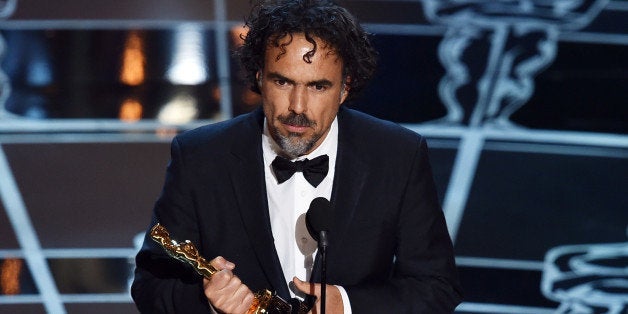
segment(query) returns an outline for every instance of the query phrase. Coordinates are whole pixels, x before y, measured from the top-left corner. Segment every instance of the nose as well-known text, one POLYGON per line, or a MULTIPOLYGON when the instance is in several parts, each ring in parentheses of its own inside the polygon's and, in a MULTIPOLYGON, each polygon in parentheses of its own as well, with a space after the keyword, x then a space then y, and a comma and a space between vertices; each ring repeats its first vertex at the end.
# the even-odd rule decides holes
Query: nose
POLYGON ((307 89, 305 86, 297 85, 293 90, 290 96, 290 105, 289 110, 297 114, 301 114, 307 111, 307 101, 308 97, 307 93, 307 89))

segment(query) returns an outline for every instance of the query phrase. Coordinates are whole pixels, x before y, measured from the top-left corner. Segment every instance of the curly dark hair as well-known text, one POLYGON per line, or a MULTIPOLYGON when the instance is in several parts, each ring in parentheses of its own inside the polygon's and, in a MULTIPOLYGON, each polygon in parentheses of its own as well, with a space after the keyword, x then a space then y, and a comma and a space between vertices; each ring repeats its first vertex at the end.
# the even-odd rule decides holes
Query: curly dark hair
POLYGON ((343 62, 343 76, 350 79, 345 82, 350 90, 349 97, 357 95, 374 74, 376 67, 376 53, 371 44, 367 34, 352 15, 344 8, 329 0, 266 0, 255 4, 245 25, 248 29, 248 33, 243 37, 244 43, 236 52, 245 72, 246 80, 254 92, 260 93, 256 76, 257 72, 263 69, 266 49, 269 45, 280 47, 280 41, 285 37, 297 33, 303 33, 308 41, 313 44, 314 48, 303 57, 304 61, 309 63, 318 48, 314 38, 318 38, 337 52, 343 62))

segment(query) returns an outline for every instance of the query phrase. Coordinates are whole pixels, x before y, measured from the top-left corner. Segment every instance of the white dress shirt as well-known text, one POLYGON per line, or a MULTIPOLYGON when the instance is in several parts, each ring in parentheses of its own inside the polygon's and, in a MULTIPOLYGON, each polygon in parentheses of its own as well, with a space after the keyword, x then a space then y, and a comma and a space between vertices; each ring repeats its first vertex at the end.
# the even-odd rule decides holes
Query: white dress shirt
MULTIPOLYGON (((264 123, 264 130, 262 138, 262 144, 265 174, 265 179, 271 225, 274 242, 285 278, 290 288, 291 295, 302 298, 302 294, 291 284, 293 276, 309 282, 317 245, 316 241, 311 238, 305 226, 305 215, 313 199, 317 197, 323 197, 330 200, 332 191, 338 143, 338 124, 337 118, 333 121, 328 133, 320 146, 309 154, 299 157, 293 160, 312 159, 325 154, 329 156, 329 170, 327 175, 317 187, 313 187, 304 177, 302 172, 297 172, 289 179, 279 185, 270 165, 280 151, 278 144, 273 140, 269 133, 266 119, 264 123)), ((345 290, 338 286, 342 296, 345 313, 351 313, 348 297, 345 290)))

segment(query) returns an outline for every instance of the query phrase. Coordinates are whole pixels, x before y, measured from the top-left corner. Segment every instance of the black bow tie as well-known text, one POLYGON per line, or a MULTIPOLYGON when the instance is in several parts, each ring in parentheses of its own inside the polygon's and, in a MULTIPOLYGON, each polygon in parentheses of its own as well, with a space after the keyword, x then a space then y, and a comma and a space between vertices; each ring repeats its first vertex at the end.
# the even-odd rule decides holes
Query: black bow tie
POLYGON ((312 186, 317 187, 323 180, 328 173, 329 159, 328 155, 323 155, 310 160, 306 159, 299 161, 295 161, 293 162, 283 157, 277 156, 271 164, 279 184, 280 184, 292 177, 295 172, 302 172, 304 177, 312 186))

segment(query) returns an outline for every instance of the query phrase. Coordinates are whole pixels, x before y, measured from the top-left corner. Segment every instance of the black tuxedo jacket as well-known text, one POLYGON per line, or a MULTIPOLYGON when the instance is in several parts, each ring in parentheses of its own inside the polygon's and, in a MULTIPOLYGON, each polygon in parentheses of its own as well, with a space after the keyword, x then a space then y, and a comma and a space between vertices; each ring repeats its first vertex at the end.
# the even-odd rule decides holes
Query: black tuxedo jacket
MULTIPOLYGON (((331 200, 334 218, 330 229, 327 259, 327 283, 343 286, 346 290, 354 313, 450 313, 460 301, 460 291, 454 263, 452 246, 437 198, 424 139, 415 133, 393 123, 382 121, 342 106, 338 114, 339 136, 336 169, 331 200)), ((289 292, 273 242, 267 204, 261 143, 263 111, 258 110, 227 121, 202 127, 179 135, 172 141, 171 156, 162 193, 155 205, 151 226, 157 222, 165 226, 176 240, 190 239, 208 260, 220 255, 236 264, 235 272, 253 292, 268 288, 288 300, 289 292)), ((208 303, 202 291, 202 279, 188 266, 171 258, 153 241, 146 239, 136 259, 136 269, 132 295, 139 309, 146 313, 209 313, 208 303)), ((312 280, 319 282, 318 258, 312 280)))

